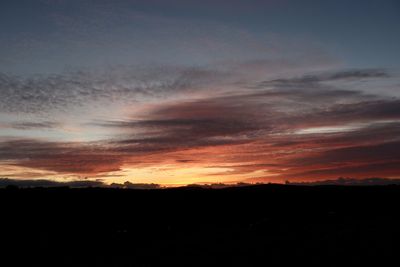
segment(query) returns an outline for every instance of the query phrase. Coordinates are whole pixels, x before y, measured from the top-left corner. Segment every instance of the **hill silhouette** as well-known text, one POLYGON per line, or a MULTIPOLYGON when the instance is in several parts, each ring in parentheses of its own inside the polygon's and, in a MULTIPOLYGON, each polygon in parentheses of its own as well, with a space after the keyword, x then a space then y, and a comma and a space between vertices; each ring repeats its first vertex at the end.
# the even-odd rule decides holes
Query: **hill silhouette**
POLYGON ((347 186, 317 186, 258 185, 217 189, 191 187, 157 190, 146 190, 103 188, 24 188, 10 187, 0 190, 0 200, 3 204, 0 225, 3 248, 3 262, 9 261, 6 266, 203 266, 296 266, 303 263, 309 266, 362 266, 366 264, 385 266, 398 262, 400 212, 398 208, 400 193, 400 186, 359 187, 347 186))

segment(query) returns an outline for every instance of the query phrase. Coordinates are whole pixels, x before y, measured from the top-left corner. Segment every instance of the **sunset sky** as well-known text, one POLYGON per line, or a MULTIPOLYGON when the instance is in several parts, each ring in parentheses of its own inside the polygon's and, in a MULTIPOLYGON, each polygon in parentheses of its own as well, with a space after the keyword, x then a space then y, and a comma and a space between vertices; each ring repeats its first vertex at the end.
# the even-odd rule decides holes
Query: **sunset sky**
POLYGON ((337 178, 400 177, 400 2, 396 0, 330 0, 233 0, 229 1, 151 0, 1 0, 0 5, 0 177, 15 179, 51 179, 56 181, 89 180, 111 183, 155 183, 166 185, 205 183, 310 181, 337 178))

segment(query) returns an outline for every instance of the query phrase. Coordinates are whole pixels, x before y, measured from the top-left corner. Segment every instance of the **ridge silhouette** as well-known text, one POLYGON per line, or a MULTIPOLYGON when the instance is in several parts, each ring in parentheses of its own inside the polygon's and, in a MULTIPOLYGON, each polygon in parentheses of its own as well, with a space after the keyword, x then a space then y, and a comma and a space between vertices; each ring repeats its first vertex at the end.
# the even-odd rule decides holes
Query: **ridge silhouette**
POLYGON ((3 266, 197 266, 291 266, 302 264, 309 266, 362 266, 366 264, 384 266, 398 262, 400 213, 398 209, 400 186, 359 187, 327 186, 258 185, 217 189, 192 187, 157 190, 116 189, 108 188, 32 188, 20 189, 15 186, 0 190, 0 200, 3 205, 0 226, 3 247, 2 252, 3 266))

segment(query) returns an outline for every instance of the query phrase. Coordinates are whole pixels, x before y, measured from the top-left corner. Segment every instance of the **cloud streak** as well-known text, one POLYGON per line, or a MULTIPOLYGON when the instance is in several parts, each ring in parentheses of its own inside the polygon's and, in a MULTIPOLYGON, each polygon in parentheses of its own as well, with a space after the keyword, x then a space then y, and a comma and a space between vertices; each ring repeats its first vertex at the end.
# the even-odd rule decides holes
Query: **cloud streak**
POLYGON ((263 82, 259 84, 260 87, 269 85, 282 86, 294 85, 297 86, 304 84, 311 84, 323 82, 340 81, 351 81, 365 79, 371 79, 388 78, 391 76, 385 70, 379 69, 358 69, 353 70, 346 70, 334 72, 323 73, 311 75, 306 75, 301 77, 295 78, 288 78, 276 79, 263 82))

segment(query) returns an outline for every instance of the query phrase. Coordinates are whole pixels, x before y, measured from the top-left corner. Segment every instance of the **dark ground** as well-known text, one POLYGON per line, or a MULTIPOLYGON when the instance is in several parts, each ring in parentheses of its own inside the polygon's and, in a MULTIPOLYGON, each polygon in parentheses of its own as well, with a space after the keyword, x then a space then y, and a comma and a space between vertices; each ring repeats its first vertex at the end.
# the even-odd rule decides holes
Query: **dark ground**
POLYGON ((367 264, 375 266, 400 266, 400 208, 400 186, 364 187, 321 187, 262 185, 258 186, 218 189, 185 188, 161 190, 91 189, 70 189, 64 188, 42 189, 0 189, 1 217, 1 266, 74 266, 298 266, 363 266, 367 264))

